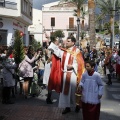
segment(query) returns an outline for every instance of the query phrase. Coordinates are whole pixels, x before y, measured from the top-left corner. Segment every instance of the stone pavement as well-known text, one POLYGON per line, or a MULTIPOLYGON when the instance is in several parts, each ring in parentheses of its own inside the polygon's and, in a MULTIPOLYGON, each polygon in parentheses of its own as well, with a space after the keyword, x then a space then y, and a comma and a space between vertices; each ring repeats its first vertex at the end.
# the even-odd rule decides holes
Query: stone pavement
MULTIPOLYGON (((0 103, 0 120, 82 120, 82 111, 78 112, 80 113, 75 113, 73 108, 72 110, 73 111, 65 115, 63 115, 61 114, 62 110, 57 107, 59 94, 58 94, 53 91, 54 104, 50 105, 47 105, 45 101, 47 92, 46 90, 43 90, 40 96, 38 97, 33 97, 26 99, 23 98, 23 96, 17 95, 16 99, 16 103, 11 105, 5 105, 0 103)), ((109 86, 105 84, 106 80, 106 78, 102 76, 104 84, 104 95, 102 99, 101 110, 100 120, 120 120, 120 83, 114 79, 113 80, 113 85, 109 86)))

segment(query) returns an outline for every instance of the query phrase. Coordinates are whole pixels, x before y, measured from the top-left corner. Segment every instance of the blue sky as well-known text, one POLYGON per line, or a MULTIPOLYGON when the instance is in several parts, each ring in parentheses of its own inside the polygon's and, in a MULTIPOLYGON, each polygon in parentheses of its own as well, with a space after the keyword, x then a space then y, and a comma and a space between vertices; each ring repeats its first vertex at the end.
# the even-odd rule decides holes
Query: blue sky
POLYGON ((38 7, 41 11, 42 9, 42 5, 45 4, 58 1, 60 0, 35 0, 38 4, 35 5, 34 3, 34 8, 38 9, 38 7))

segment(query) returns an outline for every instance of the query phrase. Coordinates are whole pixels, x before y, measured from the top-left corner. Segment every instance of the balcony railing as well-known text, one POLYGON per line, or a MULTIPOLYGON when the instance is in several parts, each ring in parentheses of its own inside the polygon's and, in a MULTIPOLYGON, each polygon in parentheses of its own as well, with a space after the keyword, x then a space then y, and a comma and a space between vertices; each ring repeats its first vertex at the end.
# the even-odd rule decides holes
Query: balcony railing
POLYGON ((77 30, 77 26, 76 25, 70 26, 68 24, 67 29, 67 31, 76 31, 77 30))
POLYGON ((0 2, 0 7, 3 7, 11 9, 17 9, 17 3, 8 1, 2 0, 0 2))

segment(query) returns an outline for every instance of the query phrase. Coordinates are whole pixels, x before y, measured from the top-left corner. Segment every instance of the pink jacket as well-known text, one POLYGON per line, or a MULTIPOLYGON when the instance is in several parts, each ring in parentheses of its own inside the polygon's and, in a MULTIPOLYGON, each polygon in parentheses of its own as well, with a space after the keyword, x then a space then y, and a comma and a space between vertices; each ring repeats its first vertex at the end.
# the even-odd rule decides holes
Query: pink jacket
POLYGON ((32 63, 33 63, 35 59, 35 57, 31 58, 33 59, 28 59, 30 58, 26 55, 24 59, 25 63, 26 61, 26 67, 27 65, 26 69, 25 74, 23 77, 33 77, 33 69, 31 65, 29 64, 32 63))

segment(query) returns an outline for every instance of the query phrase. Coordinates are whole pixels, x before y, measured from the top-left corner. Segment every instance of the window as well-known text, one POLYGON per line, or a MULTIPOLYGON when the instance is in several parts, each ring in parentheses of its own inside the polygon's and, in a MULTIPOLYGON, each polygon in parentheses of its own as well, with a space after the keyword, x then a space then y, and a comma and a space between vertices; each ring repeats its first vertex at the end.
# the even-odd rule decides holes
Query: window
POLYGON ((28 13, 28 2, 25 0, 23 2, 23 12, 28 13))
POLYGON ((5 0, 0 0, 0 6, 5 7, 5 0))
POLYGON ((30 16, 32 16, 32 6, 30 6, 30 16))
POLYGON ((22 14, 23 14, 32 20, 33 10, 32 12, 33 7, 32 9, 32 5, 30 1, 31 0, 22 0, 22 1, 21 5, 22 3, 21 7, 22 6, 21 10, 22 14))
POLYGON ((69 18, 69 28, 74 28, 74 18, 69 18))
POLYGON ((53 16, 51 19, 51 26, 55 26, 55 18, 53 16))

